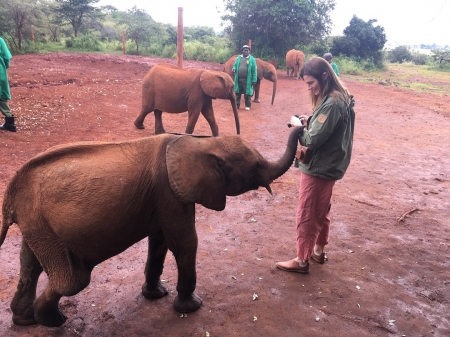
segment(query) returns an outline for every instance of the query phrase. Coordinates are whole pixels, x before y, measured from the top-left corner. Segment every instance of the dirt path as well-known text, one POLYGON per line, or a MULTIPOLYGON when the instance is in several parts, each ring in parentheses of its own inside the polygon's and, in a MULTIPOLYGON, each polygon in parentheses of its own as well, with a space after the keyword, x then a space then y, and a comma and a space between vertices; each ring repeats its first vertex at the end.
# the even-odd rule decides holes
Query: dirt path
MULTIPOLYGON (((0 251, 0 336, 240 336, 449 336, 450 266, 450 97, 415 93, 378 85, 353 82, 343 77, 344 82, 356 99, 356 131, 352 163, 344 179, 337 183, 334 191, 328 264, 311 266, 309 275, 286 273, 275 268, 275 262, 295 257, 295 232, 294 223, 299 173, 294 167, 272 184, 273 197, 263 189, 227 199, 227 208, 219 213, 197 206, 197 229, 199 238, 197 294, 204 299, 203 308, 182 318, 173 308, 177 273, 173 255, 168 256, 163 275, 170 294, 159 301, 147 301, 140 293, 148 243, 144 240, 95 268, 89 287, 75 296, 61 299, 61 307, 69 318, 61 328, 47 328, 39 325, 24 327, 12 325, 9 306, 17 285, 21 236, 17 226, 12 226, 0 251)), ((0 133, 1 159, 0 197, 17 169, 31 157, 53 145, 82 140, 127 140, 154 134, 153 114, 146 117, 146 130, 137 130, 132 124, 140 108, 141 80, 152 64, 174 60, 126 56, 54 53, 56 54, 15 56, 9 73, 18 133, 0 133)), ((241 136, 253 144, 266 158, 275 160, 283 153, 289 132, 286 123, 293 114, 310 112, 306 84, 286 77, 284 70, 279 70, 278 90, 274 105, 270 105, 272 83, 263 80, 261 87, 261 104, 254 103, 251 111, 240 110, 241 136)), ((215 100, 214 107, 221 134, 235 134, 233 115, 227 101, 215 100)), ((183 132, 187 122, 187 113, 176 115, 162 114, 168 132, 183 132)), ((222 70, 219 64, 184 61, 184 67, 200 67, 222 70)), ((201 116, 194 133, 210 135, 210 128, 201 116)), ((39 293, 46 284, 44 274, 38 286, 39 293)))

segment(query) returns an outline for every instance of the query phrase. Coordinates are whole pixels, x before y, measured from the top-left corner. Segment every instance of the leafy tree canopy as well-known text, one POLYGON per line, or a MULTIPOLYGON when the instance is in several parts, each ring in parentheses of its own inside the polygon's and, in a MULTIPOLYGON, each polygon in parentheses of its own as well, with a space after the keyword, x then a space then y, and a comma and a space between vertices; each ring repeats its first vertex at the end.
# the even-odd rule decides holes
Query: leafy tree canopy
POLYGON ((98 7, 92 6, 100 1, 98 0, 56 0, 60 5, 56 10, 60 17, 67 21, 72 25, 74 32, 75 37, 77 37, 78 33, 84 22, 88 18, 94 21, 101 19, 104 15, 98 7))
POLYGON ((252 39, 252 53, 261 56, 284 56, 287 51, 298 45, 306 45, 320 39, 331 32, 331 25, 330 12, 335 8, 335 0, 223 0, 227 14, 222 15, 222 19, 230 24, 224 29, 235 43, 238 51, 243 44, 252 39))
POLYGON ((139 54, 139 45, 145 41, 149 41, 148 37, 153 35, 160 34, 162 30, 161 26, 157 24, 147 12, 134 6, 132 9, 127 10, 127 12, 117 12, 113 14, 118 23, 124 25, 126 28, 125 32, 127 39, 134 41, 136 48, 136 53, 139 54))
POLYGON ((384 47, 387 40, 383 27, 372 25, 378 20, 370 20, 366 22, 354 15, 349 24, 344 30, 344 36, 333 39, 333 44, 331 50, 332 53, 338 55, 342 54, 346 56, 355 56, 359 58, 371 58, 375 59, 379 58, 380 53, 384 47))
POLYGON ((213 28, 212 27, 200 26, 192 26, 190 27, 184 27, 184 36, 192 40, 198 40, 202 41, 206 37, 213 37, 215 36, 215 32, 213 28))

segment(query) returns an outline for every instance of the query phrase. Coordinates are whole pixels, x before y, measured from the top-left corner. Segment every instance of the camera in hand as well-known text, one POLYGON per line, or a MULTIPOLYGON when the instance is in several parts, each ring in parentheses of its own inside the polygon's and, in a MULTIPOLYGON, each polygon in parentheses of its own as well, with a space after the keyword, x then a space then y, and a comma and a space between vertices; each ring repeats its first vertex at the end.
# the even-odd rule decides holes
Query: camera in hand
POLYGON ((303 124, 303 119, 298 115, 294 115, 290 118, 292 119, 288 122, 287 121, 287 125, 289 128, 298 126, 302 126, 303 124))

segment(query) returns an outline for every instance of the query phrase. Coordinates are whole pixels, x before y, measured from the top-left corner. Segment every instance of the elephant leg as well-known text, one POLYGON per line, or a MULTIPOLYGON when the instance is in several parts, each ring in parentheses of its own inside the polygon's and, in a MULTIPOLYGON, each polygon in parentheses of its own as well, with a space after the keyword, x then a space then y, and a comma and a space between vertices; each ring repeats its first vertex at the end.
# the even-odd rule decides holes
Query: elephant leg
POLYGON ((151 110, 142 109, 140 113, 137 117, 134 122, 135 127, 139 129, 143 129, 145 128, 143 123, 145 118, 151 111, 151 110))
POLYGON ((155 111, 154 109, 155 121, 155 134, 161 134, 165 133, 165 130, 163 126, 162 119, 162 110, 160 110, 156 109, 155 111))
POLYGON ((79 258, 58 240, 53 241, 47 240, 46 244, 47 254, 42 256, 44 269, 48 276, 49 281, 47 286, 43 293, 34 301, 34 315, 37 322, 42 325, 52 327, 56 327, 60 326, 68 319, 59 307, 59 301, 62 296, 72 296, 78 293, 88 286, 90 282, 90 277, 94 264, 79 258))
POLYGON ((23 239, 20 254, 20 277, 17 289, 10 306, 13 314, 12 321, 18 325, 29 325, 37 323, 34 317, 34 312, 33 303, 36 297, 36 289, 39 277, 43 270, 43 269, 36 257, 27 244, 23 239))
POLYGON ((182 211, 178 212, 178 216, 172 220, 177 224, 165 227, 175 229, 166 233, 166 241, 175 258, 178 271, 178 275, 177 290, 178 294, 174 301, 174 306, 175 310, 181 313, 185 313, 192 312, 200 308, 202 303, 202 299, 193 293, 196 287, 196 259, 198 240, 195 228, 195 204, 184 206, 182 211))
POLYGON ((148 239, 148 256, 145 271, 145 275, 146 281, 142 287, 142 292, 143 296, 149 299, 156 299, 164 297, 168 294, 167 290, 161 283, 160 277, 162 273, 164 262, 168 249, 165 239, 161 230, 156 233, 153 233, 148 239))
POLYGON ((196 109, 198 108, 194 109, 189 109, 188 114, 188 123, 186 127, 185 133, 190 134, 192 134, 194 130, 196 124, 198 120, 198 118, 200 114, 200 109, 196 109))
POLYGON ((258 103, 260 103, 259 95, 260 91, 260 86, 261 80, 260 82, 259 78, 254 86, 255 97, 253 101, 253 102, 258 103))
POLYGON ((236 93, 236 104, 238 109, 240 108, 241 96, 243 95, 240 93, 236 93))
POLYGON ((216 137, 220 134, 219 133, 218 126, 216 122, 212 105, 212 101, 204 107, 201 112, 202 114, 205 118, 210 126, 212 133, 213 136, 216 137))

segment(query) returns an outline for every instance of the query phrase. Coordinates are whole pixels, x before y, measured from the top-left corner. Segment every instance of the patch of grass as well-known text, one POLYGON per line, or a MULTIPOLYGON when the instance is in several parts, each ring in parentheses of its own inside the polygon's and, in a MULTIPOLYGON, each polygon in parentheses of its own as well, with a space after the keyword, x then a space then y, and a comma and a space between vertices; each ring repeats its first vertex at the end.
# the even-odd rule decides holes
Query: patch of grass
POLYGON ((362 71, 358 73, 343 73, 354 81, 378 83, 387 86, 394 86, 408 90, 442 95, 445 94, 450 94, 450 78, 447 69, 439 67, 427 65, 416 65, 411 62, 407 62, 403 63, 390 63, 386 65, 386 70, 380 71, 362 71))

